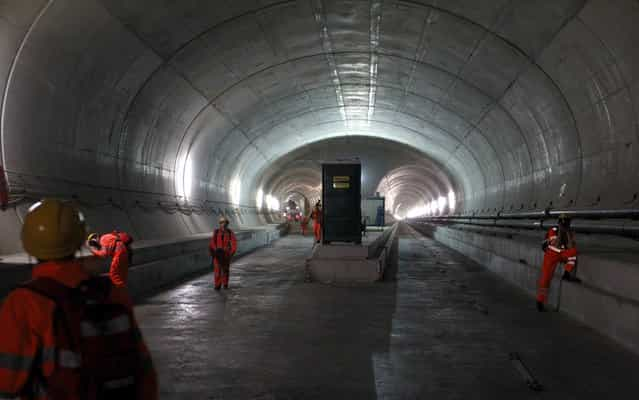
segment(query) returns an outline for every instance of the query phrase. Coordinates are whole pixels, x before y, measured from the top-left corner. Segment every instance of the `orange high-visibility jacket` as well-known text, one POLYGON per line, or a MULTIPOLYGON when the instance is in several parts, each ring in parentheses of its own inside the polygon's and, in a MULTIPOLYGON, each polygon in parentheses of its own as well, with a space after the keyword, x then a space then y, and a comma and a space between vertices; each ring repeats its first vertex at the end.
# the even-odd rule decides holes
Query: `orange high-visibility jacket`
POLYGON ((228 257, 232 256, 236 253, 237 249, 237 240, 235 235, 232 230, 228 229, 223 230, 219 229, 216 229, 210 241, 209 246, 210 254, 213 255, 215 254, 215 250, 219 248, 224 250, 226 256, 228 257))
MULTIPOLYGON (((31 388, 25 387, 30 381, 30 374, 34 368, 39 369, 45 378, 52 375, 54 369, 56 342, 53 316, 56 305, 53 301, 28 289, 21 288, 15 290, 7 297, 0 311, 0 397, 14 398, 20 396, 25 400, 48 400, 49 398, 42 387, 31 388), (26 388, 40 395, 28 398, 23 392, 26 388), (33 365, 38 354, 40 354, 41 366, 33 365)), ((36 266, 32 274, 33 279, 42 278, 51 278, 71 288, 76 287, 90 277, 78 261, 45 262, 36 266)), ((141 335, 139 335, 139 351, 146 366, 144 380, 140 386, 138 400, 156 400, 158 396, 156 375, 149 353, 141 335)), ((113 303, 123 304, 113 296, 108 300, 113 303)), ((135 325, 134 330, 140 330, 135 325)))
POLYGON ((559 227, 553 227, 548 230, 546 234, 545 241, 548 245, 546 252, 547 251, 551 251, 559 253, 563 250, 572 248, 576 247, 576 244, 574 231, 570 230, 568 233, 568 242, 565 248, 561 248, 559 242, 560 242, 559 233, 559 227))
POLYGON ((313 211, 312 214, 311 218, 314 220, 314 224, 317 225, 321 225, 322 221, 322 211, 316 207, 313 211))
POLYGON ((116 287, 121 287, 126 286, 128 280, 129 258, 129 250, 124 242, 121 240, 118 231, 100 236, 100 249, 91 248, 92 254, 99 257, 104 258, 112 257, 112 260, 109 273, 111 280, 116 287))

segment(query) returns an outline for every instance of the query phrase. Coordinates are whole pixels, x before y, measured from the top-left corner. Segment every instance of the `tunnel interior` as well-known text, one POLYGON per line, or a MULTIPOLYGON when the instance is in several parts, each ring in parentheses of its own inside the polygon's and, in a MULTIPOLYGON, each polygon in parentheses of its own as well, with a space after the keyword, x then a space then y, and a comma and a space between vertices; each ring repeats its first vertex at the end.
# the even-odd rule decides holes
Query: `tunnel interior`
POLYGON ((209 231, 218 214, 228 214, 239 226, 261 225, 272 208, 256 202, 284 203, 289 192, 299 191, 309 198, 317 198, 317 163, 303 152, 367 158, 372 170, 393 169, 378 190, 365 182, 368 191, 391 192, 393 213, 406 214, 410 208, 430 209, 433 198, 456 196, 452 211, 462 214, 559 208, 628 208, 637 204, 639 82, 635 23, 639 6, 630 0, 488 1, 344 1, 340 0, 207 2, 201 1, 170 2, 109 0, 5 1, 0 22, 5 41, 0 49, 3 100, 1 119, 2 161, 14 207, 0 216, 4 231, 0 252, 20 252, 17 231, 29 202, 46 195, 75 199, 85 210, 90 224, 100 230, 115 223, 142 238, 175 237, 209 231), (351 140, 357 151, 322 150, 351 140), (376 156, 372 148, 386 150, 387 157, 376 156))
MULTIPOLYGON (((90 232, 125 231, 134 237, 127 288, 135 301, 136 318, 154 356, 162 398, 538 398, 526 376, 512 379, 514 354, 530 363, 550 389, 547 398, 631 398, 639 389, 633 374, 639 364, 639 96, 639 1, 625 0, 0 0, 0 300, 41 266, 23 251, 21 231, 25 216, 41 198, 52 197, 72 202, 81 210, 90 232), (325 249, 319 224, 292 232, 285 210, 298 207, 306 216, 321 197, 322 162, 361 162, 362 198, 384 196, 388 226, 368 230, 361 224, 349 257, 327 259, 334 270, 351 276, 356 256, 374 278, 374 286, 313 283, 309 259, 325 249), (539 245, 543 234, 564 211, 574 216, 579 251, 562 262, 576 266, 572 273, 563 266, 549 272, 539 245), (210 281, 216 252, 210 237, 222 215, 228 218, 238 240, 229 289, 210 281), (382 265, 387 260, 396 259, 390 279, 382 265), (545 273, 550 286, 538 284, 545 273)), ((77 262, 92 276, 108 271, 107 263, 83 249, 62 262, 77 262)), ((0 352, 0 386, 8 365, 38 358, 0 352)))
POLYGON ((272 163, 260 176, 257 187, 258 192, 269 193, 277 198, 285 199, 290 196, 299 199, 306 199, 311 205, 321 199, 321 162, 343 161, 348 162, 359 162, 362 166, 362 198, 370 198, 379 195, 385 197, 387 213, 405 218, 409 211, 425 206, 444 197, 448 199, 449 193, 458 193, 460 189, 450 172, 423 153, 408 145, 379 138, 363 136, 349 136, 325 140, 301 147, 272 163))

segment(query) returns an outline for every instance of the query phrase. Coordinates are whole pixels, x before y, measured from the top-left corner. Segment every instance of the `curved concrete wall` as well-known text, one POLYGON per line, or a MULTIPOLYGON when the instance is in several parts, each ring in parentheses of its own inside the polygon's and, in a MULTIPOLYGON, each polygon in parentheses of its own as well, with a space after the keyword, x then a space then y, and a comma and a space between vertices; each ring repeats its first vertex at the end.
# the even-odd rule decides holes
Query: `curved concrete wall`
MULTIPOLYGON (((462 211, 538 209, 551 205, 565 207, 631 207, 637 205, 639 70, 638 36, 639 4, 633 0, 456 1, 452 2, 352 0, 248 1, 220 4, 211 1, 165 2, 160 6, 153 0, 6 0, 0 8, 0 88, 3 94, 1 121, 2 160, 13 194, 77 196, 97 230, 117 225, 143 238, 182 236, 210 230, 217 213, 232 213, 237 223, 258 224, 253 189, 271 164, 294 149, 325 139, 347 135, 371 136, 403 143, 425 154, 460 186, 462 211), (176 212, 175 203, 206 208, 208 212, 176 212)), ((0 214, 4 232, 0 252, 16 250, 21 211, 0 214)))

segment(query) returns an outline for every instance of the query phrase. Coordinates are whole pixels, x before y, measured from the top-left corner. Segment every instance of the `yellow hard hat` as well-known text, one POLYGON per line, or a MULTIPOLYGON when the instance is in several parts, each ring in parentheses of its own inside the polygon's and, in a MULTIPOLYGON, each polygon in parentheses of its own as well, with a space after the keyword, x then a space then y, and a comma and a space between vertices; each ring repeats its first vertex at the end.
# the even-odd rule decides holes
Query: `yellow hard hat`
POLYGON ((72 256, 81 246, 86 234, 84 217, 73 205, 53 199, 44 199, 31 207, 25 217, 21 236, 24 249, 29 254, 40 260, 55 260, 72 256))
POLYGON ((96 233, 92 233, 88 235, 87 240, 88 241, 92 241, 97 240, 99 239, 99 235, 96 233))

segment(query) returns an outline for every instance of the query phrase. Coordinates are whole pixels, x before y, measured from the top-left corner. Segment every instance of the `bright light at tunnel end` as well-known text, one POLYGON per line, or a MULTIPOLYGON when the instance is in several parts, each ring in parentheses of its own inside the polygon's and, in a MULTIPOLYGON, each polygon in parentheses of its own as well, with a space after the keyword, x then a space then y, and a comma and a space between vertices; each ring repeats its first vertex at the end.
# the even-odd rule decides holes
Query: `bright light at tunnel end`
MULTIPOLYGON (((456 204, 456 194, 451 190, 447 196, 440 196, 436 199, 419 206, 414 207, 408 210, 405 218, 409 219, 435 215, 442 215, 447 209, 447 213, 450 214, 454 212, 456 204)), ((396 215, 396 219, 399 219, 396 215)))

